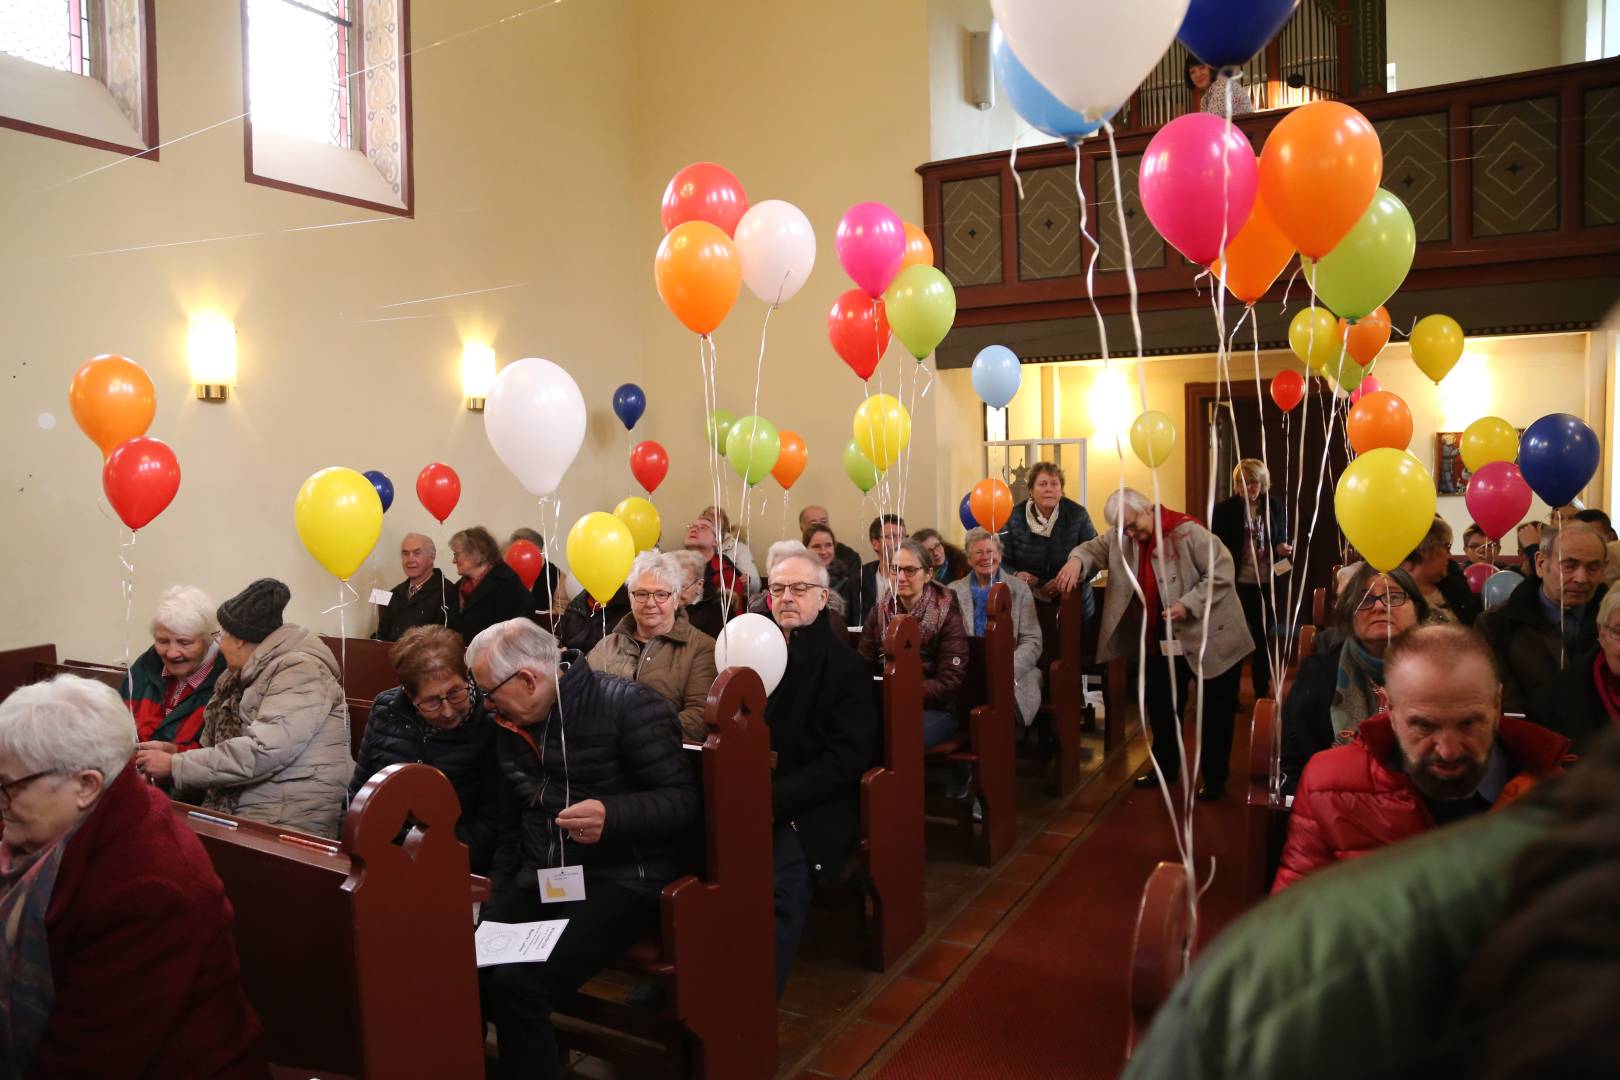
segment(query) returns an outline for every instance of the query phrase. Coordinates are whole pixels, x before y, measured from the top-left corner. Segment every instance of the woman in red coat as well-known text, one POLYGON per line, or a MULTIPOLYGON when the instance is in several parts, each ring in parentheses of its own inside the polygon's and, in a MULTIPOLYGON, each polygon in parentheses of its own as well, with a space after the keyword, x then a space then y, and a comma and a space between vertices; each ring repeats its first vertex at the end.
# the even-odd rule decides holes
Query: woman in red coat
POLYGON ((63 676, 15 691, 0 707, 0 1059, 14 1076, 266 1078, 259 1024, 243 993, 232 928, 234 914, 208 857, 192 831, 175 817, 170 801, 129 766, 136 734, 116 691, 95 681, 63 676))

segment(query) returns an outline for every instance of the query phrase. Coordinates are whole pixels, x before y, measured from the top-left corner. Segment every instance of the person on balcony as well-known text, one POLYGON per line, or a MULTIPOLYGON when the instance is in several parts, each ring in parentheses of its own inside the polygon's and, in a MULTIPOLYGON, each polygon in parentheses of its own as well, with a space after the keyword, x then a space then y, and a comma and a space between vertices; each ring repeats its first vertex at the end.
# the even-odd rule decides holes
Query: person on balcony
POLYGON ((1209 65, 1204 64, 1189 54, 1186 64, 1186 83, 1199 105, 1200 111, 1223 117, 1229 115, 1236 116, 1254 113, 1255 108, 1246 88, 1239 82, 1224 74, 1219 74, 1209 65), (1230 110, 1228 110, 1228 96, 1230 100, 1230 110))

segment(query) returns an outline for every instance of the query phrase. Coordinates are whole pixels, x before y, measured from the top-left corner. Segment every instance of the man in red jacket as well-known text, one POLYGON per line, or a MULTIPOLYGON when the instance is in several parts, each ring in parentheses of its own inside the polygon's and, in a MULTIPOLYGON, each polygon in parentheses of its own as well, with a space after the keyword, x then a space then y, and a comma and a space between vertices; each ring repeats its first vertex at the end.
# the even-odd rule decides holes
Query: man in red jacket
POLYGON ((1506 804, 1543 776, 1559 772, 1570 745, 1568 738, 1530 723, 1501 715, 1501 685, 1490 646, 1476 632, 1454 624, 1418 626, 1393 641, 1384 659, 1389 711, 1362 722, 1352 742, 1317 754, 1307 763, 1293 804, 1288 837, 1272 892, 1277 892, 1327 864, 1358 856, 1435 827, 1506 804))

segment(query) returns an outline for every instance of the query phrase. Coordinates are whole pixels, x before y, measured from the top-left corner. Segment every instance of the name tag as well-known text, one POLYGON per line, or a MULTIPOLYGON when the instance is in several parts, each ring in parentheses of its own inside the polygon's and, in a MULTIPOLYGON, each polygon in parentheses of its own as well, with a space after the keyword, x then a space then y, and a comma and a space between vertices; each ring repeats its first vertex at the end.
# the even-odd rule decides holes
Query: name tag
POLYGON ((1291 560, 1283 559, 1272 564, 1272 571, 1274 576, 1281 576, 1290 572, 1292 568, 1291 560))
POLYGON ((565 866, 555 868, 543 869, 538 872, 541 902, 548 903, 582 901, 586 898, 582 866, 565 866))
POLYGON ((1182 644, 1179 640, 1171 639, 1173 640, 1159 642, 1161 655, 1169 657, 1180 656, 1184 654, 1184 648, 1182 644))
POLYGON ((370 594, 370 601, 372 604, 386 607, 391 603, 392 595, 390 591, 374 588, 370 594))

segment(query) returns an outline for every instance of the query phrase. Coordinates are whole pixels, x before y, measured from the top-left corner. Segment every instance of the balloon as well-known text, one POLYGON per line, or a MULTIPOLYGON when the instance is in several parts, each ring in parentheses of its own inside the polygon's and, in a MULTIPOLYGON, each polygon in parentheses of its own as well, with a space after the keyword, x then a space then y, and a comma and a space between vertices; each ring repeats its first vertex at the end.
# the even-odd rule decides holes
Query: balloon
POLYGON ((1297 0, 1191 0, 1177 37, 1199 61, 1215 69, 1241 67, 1263 49, 1282 28, 1294 11, 1297 0))
POLYGON ((1550 507, 1561 507, 1571 502, 1594 476, 1600 459, 1599 439, 1592 428, 1579 418, 1567 413, 1554 413, 1540 418, 1530 425, 1520 440, 1518 466, 1531 489, 1550 507))
POLYGON ((605 604, 624 583, 636 555, 636 546, 628 527, 613 514, 598 511, 589 513, 577 520, 569 532, 566 543, 566 556, 573 576, 598 603, 605 604))
POLYGON ((843 464, 846 474, 863 494, 867 493, 876 485, 878 478, 878 470, 867 457, 863 455, 855 442, 851 441, 844 450, 842 457, 843 464))
POLYGON ((1391 326, 1387 309, 1381 307, 1352 323, 1340 318, 1337 326, 1337 331, 1350 357, 1363 368, 1370 366, 1388 342, 1391 332, 1391 326))
POLYGON ((1072 146, 1099 129, 1106 117, 1090 121, 1062 103, 1027 70, 1008 45, 999 23, 991 23, 990 56, 995 82, 1000 84, 1015 112, 1032 126, 1043 133, 1063 140, 1072 146))
POLYGON ((1000 345, 992 345, 982 349, 976 356, 971 367, 971 379, 974 390, 988 406, 995 408, 1005 408, 1018 392, 1021 382, 1021 363, 1012 350, 1000 345))
POLYGON ((758 674, 768 696, 778 686, 785 671, 787 660, 786 641, 782 632, 770 617, 754 613, 748 613, 727 621, 715 645, 715 664, 721 672, 733 667, 751 668, 758 674))
POLYGON ((371 482, 376 490, 385 513, 390 508, 394 499, 394 488, 390 479, 379 470, 369 470, 362 474, 371 482))
POLYGON ((512 543, 506 550, 503 557, 506 564, 515 571, 526 589, 532 589, 544 567, 544 557, 540 550, 532 541, 521 539, 512 543))
POLYGON ((891 332, 883 302, 869 297, 859 289, 851 289, 840 295, 830 309, 827 321, 828 338, 835 351, 863 381, 871 377, 889 344, 891 332))
POLYGON ((931 354, 950 330, 956 314, 956 297, 953 287, 940 269, 929 265, 909 267, 900 271, 883 294, 883 306, 893 332, 919 362, 931 354))
POLYGON ((455 470, 448 465, 440 462, 435 462, 424 467, 417 478, 416 489, 420 502, 440 523, 446 520, 457 504, 461 493, 461 483, 455 470))
POLYGON ((1228 239, 1224 259, 1216 261, 1210 268, 1218 279, 1224 272, 1227 291, 1247 305, 1257 303, 1276 281, 1295 253, 1292 243, 1283 235, 1270 211, 1258 191, 1248 219, 1234 237, 1228 239))
POLYGON ((1532 502, 1532 491, 1516 464, 1504 461, 1491 461, 1472 473, 1465 492, 1465 504, 1472 518, 1491 540, 1498 541, 1524 521, 1532 502))
POLYGON ((115 447, 104 463, 103 486, 109 503, 132 531, 142 528, 168 507, 177 492, 180 481, 180 468, 173 450, 159 439, 144 437, 135 437, 115 447))
POLYGON ((1303 399, 1305 391, 1305 382, 1303 376, 1298 372, 1290 369, 1280 372, 1271 379, 1270 392, 1273 401, 1285 412, 1291 412, 1303 399))
POLYGON ((791 488, 804 471, 808 458, 807 445, 801 436, 791 430, 783 429, 779 431, 780 443, 780 452, 770 473, 785 491, 791 488))
POLYGON ((761 416, 747 416, 738 419, 731 426, 726 439, 726 457, 734 472, 751 485, 758 483, 770 474, 780 454, 780 436, 773 423, 761 416))
POLYGON ((580 451, 587 423, 585 401, 574 379, 562 367, 541 358, 524 358, 507 365, 497 374, 486 400, 484 416, 486 435, 497 456, 530 494, 538 497, 552 494, 580 451))
POLYGON ((1486 583, 1483 592, 1486 609, 1494 609, 1504 603, 1525 579, 1521 574, 1511 570, 1500 570, 1491 576, 1486 583))
POLYGON ((1464 431, 1459 445, 1460 453, 1466 467, 1472 471, 1478 471, 1491 462, 1499 461, 1514 462, 1519 454, 1519 433, 1512 425, 1499 417, 1487 416, 1472 422, 1464 431))
POLYGON ((873 299, 880 297, 898 273, 907 246, 902 220, 886 205, 875 202, 864 202, 852 207, 839 222, 835 236, 835 250, 840 264, 853 282, 873 299))
POLYGON ((1158 467, 1168 460, 1176 443, 1176 431, 1169 417, 1157 410, 1146 410, 1132 422, 1129 435, 1132 448, 1138 458, 1151 467, 1158 467))
POLYGON ((689 221, 677 226, 663 238, 656 253, 654 268, 656 289, 667 308, 690 330, 701 335, 708 335, 722 323, 737 299, 741 288, 742 272, 736 246, 727 234, 716 226, 705 221, 689 221))
POLYGON ((1462 356, 1465 336, 1460 324, 1450 316, 1434 314, 1420 319, 1415 325, 1409 339, 1410 351, 1414 362, 1434 383, 1439 383, 1450 371, 1462 356))
POLYGON ((1259 162, 1259 191, 1282 232, 1303 256, 1319 259, 1331 252, 1364 215, 1373 200, 1382 177, 1383 156, 1378 134, 1364 116, 1352 107, 1335 101, 1317 100, 1288 111, 1267 138, 1259 162))
POLYGON ((121 355, 105 354, 92 358, 79 367, 71 379, 69 393, 70 408, 77 423, 87 436, 101 448, 105 459, 120 444, 145 434, 155 414, 156 396, 152 380, 140 364, 121 355))
POLYGON ((1360 554, 1373 568, 1386 573, 1400 565, 1417 547, 1431 527, 1438 501, 1432 476, 1417 459, 1405 451, 1386 447, 1375 449, 1354 459, 1343 472, 1336 488, 1336 514, 1341 529, 1360 554))
POLYGON ((1341 349, 1341 341, 1337 333, 1337 322, 1331 313, 1320 307, 1307 307, 1297 313, 1290 324, 1288 335, 1292 352, 1312 369, 1323 372, 1328 364, 1339 357, 1341 349))
POLYGON ((630 467, 635 480, 650 494, 655 491, 667 474, 669 466, 668 454, 659 442, 649 440, 638 443, 630 452, 630 467))
POLYGON ((975 522, 992 533, 1000 531, 1007 523, 1011 516, 1013 501, 1010 490, 1004 482, 995 478, 987 478, 977 482, 971 490, 969 496, 970 511, 975 522))
POLYGON ((744 283, 757 298, 774 307, 795 296, 806 282, 815 263, 816 243, 814 231, 806 215, 796 206, 781 200, 766 200, 750 207, 737 225, 734 237, 744 283))
POLYGON ((901 265, 902 270, 914 265, 929 266, 934 265, 934 254, 932 244, 924 230, 910 223, 902 222, 906 243, 901 265))
POLYGON ((374 487, 362 474, 348 468, 331 467, 317 471, 306 480, 296 495, 293 509, 296 530, 306 549, 330 574, 347 581, 372 551, 382 530, 383 510, 374 487))
POLYGON ((1370 394, 1381 392, 1382 388, 1381 383, 1374 376, 1365 376, 1349 395, 1352 406, 1370 394))
POLYGON ((1338 390, 1348 396, 1354 392, 1366 378, 1366 370, 1347 355, 1340 357, 1336 356, 1327 366, 1323 374, 1334 381, 1338 390))
POLYGON ((1407 208, 1396 196, 1380 188, 1362 217, 1330 252, 1319 259, 1302 256, 1303 275, 1320 300, 1343 318, 1357 319, 1371 314, 1387 301, 1405 280, 1413 261, 1416 239, 1415 227, 1407 208))
POLYGON ((736 418, 730 411, 722 408, 717 408, 707 417, 706 426, 708 438, 717 453, 724 454, 730 430, 736 418))
POLYGON ((709 162, 697 162, 683 168, 670 180, 663 195, 661 213, 663 226, 668 233, 686 222, 700 221, 712 224, 731 237, 749 206, 741 184, 734 175, 722 166, 709 162))
POLYGON ((961 500, 959 506, 959 519, 965 529, 970 530, 978 526, 977 520, 974 516, 971 509, 972 491, 970 490, 961 500))
POLYGON ((908 446, 911 434, 911 421, 908 412, 897 398, 886 394, 878 394, 868 398, 856 411, 853 424, 854 441, 858 450, 880 470, 887 469, 908 446))
POLYGON ((658 543, 661 533, 661 518, 655 506, 645 498, 634 496, 619 501, 612 514, 623 523, 629 532, 637 552, 652 550, 658 543))
POLYGON ((1251 215, 1257 188, 1257 160, 1245 134, 1219 117, 1203 112, 1181 115, 1159 129, 1150 142, 1140 165, 1139 188, 1143 208, 1157 231, 1192 262, 1207 266, 1221 256, 1223 241, 1235 237, 1251 215))
POLYGON ((1360 455, 1381 447, 1406 450, 1410 443, 1413 429, 1412 415, 1406 404, 1395 394, 1381 390, 1367 395, 1351 406, 1347 418, 1347 435, 1352 448, 1360 455))
POLYGON ((632 430, 645 411, 646 401, 644 393, 638 385, 631 383, 622 384, 615 392, 612 401, 613 411, 628 430, 632 430))
POLYGON ((1494 575, 1495 571, 1493 567, 1487 564, 1475 563, 1466 567, 1463 573, 1472 591, 1477 594, 1481 593, 1488 580, 1494 575))

